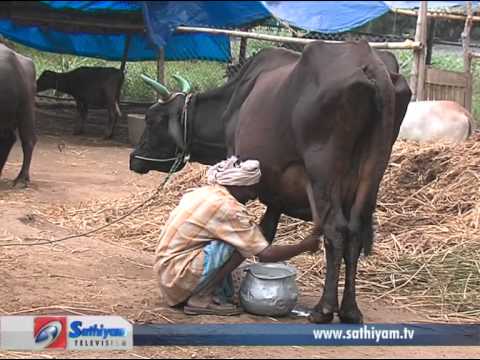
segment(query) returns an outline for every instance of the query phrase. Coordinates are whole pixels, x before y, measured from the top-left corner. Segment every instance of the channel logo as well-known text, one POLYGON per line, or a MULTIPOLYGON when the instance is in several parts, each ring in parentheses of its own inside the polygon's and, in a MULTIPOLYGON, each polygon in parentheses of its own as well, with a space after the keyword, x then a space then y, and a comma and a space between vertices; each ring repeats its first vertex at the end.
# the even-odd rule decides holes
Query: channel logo
POLYGON ((34 336, 35 346, 41 349, 67 349, 67 321, 66 317, 38 317, 34 319, 34 336))
POLYGON ((133 344, 132 325, 122 319, 115 317, 93 317, 86 316, 82 317, 68 317, 68 350, 96 350, 100 349, 107 350, 125 350, 131 348, 133 344))

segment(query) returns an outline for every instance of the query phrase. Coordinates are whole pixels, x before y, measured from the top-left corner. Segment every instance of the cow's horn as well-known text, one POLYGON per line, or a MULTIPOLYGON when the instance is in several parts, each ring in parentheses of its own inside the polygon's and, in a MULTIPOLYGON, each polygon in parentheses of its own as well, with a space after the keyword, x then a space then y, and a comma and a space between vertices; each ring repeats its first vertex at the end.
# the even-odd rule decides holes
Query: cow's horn
POLYGON ((191 86, 189 82, 184 78, 177 74, 173 75, 173 76, 177 81, 182 88, 182 90, 181 91, 188 94, 191 90, 191 86))
POLYGON ((168 98, 171 94, 170 92, 167 88, 167 87, 160 83, 141 73, 141 77, 144 82, 150 86, 155 90, 162 96, 168 98))

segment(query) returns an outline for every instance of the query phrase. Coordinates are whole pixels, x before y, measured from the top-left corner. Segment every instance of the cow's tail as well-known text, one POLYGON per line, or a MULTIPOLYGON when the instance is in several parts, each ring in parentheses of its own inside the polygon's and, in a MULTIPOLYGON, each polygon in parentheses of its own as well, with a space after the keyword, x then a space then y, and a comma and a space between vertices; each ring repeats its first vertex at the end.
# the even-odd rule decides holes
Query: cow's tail
MULTIPOLYGON (((369 256, 373 248, 374 236, 373 217, 375 209, 377 194, 378 190, 378 186, 377 186, 374 198, 376 199, 367 202, 363 220, 363 225, 360 232, 360 236, 362 241, 362 246, 364 255, 369 256)), ((375 95, 373 101, 374 116, 373 117, 377 129, 379 128, 378 126, 382 123, 384 115, 384 99, 381 91, 378 86, 378 84, 374 81, 375 95)), ((372 156, 372 150, 376 157, 377 155, 377 151, 382 150, 370 148, 370 156, 372 156)), ((370 189, 371 192, 374 189, 370 189)))
POLYGON ((371 119, 372 122, 369 128, 368 142, 369 146, 365 148, 365 154, 363 166, 360 170, 365 180, 359 185, 355 202, 358 207, 356 211, 359 223, 358 234, 364 255, 368 256, 371 252, 374 240, 374 229, 373 218, 376 205, 379 187, 382 177, 377 166, 388 161, 385 156, 389 157, 390 153, 386 147, 392 146, 390 142, 386 143, 386 139, 388 128, 385 118, 388 117, 388 108, 385 107, 386 101, 385 95, 379 85, 373 74, 368 71, 365 74, 372 84, 373 91, 371 100, 371 104, 373 112, 371 119), (372 167, 374 170, 372 174, 372 167))
POLYGON ((122 117, 122 113, 120 109, 119 104, 118 97, 117 100, 115 102, 115 111, 118 117, 122 117))
POLYGON ((473 122, 471 117, 469 117, 471 116, 467 117, 468 121, 468 127, 469 125, 467 139, 470 138, 470 137, 473 133, 473 122))
POLYGON ((125 72, 121 72, 120 70, 120 80, 119 80, 117 89, 115 97, 115 111, 118 117, 122 117, 122 113, 119 105, 120 101, 121 92, 124 81, 125 76, 125 72))

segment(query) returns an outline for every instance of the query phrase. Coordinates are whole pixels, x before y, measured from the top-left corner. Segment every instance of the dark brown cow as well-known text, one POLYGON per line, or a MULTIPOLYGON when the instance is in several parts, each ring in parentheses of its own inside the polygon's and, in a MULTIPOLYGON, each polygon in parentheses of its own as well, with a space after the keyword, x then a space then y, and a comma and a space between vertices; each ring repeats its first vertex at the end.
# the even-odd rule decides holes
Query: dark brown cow
POLYGON ((212 93, 194 95, 189 106, 185 107, 185 94, 176 95, 152 107, 147 114, 147 126, 141 143, 132 154, 130 166, 132 170, 143 173, 150 169, 164 170, 171 164, 166 157, 175 155, 175 149, 183 149, 191 154, 192 160, 212 163, 233 154, 243 159, 258 159, 262 167, 262 179, 259 199, 268 207, 261 224, 266 238, 273 241, 280 214, 285 214, 314 222, 314 234, 319 237, 324 234, 327 257, 327 272, 323 296, 309 319, 317 323, 331 322, 337 311, 342 322, 358 323, 364 320, 356 302, 355 283, 358 259, 362 249, 366 255, 370 252, 373 240, 372 218, 375 207, 378 190, 411 95, 407 82, 399 75, 389 72, 377 53, 365 42, 338 44, 315 42, 307 46, 301 55, 281 48, 262 51, 249 61, 237 76, 223 87, 212 93), (346 265, 346 281, 342 305, 338 307, 338 282, 342 258, 346 265), (189 114, 187 143, 182 140, 184 135, 180 125, 186 107, 189 114), (211 116, 212 112, 223 112, 222 118, 211 116), (214 144, 226 144, 227 152, 222 149, 214 144), (207 152, 213 155, 205 161, 207 152), (224 102, 218 102, 223 93, 224 102), (211 102, 216 99, 215 108, 211 102))
POLYGON ((10 152, 16 140, 15 132, 18 131, 21 140, 23 152, 23 164, 20 173, 14 181, 14 185, 27 186, 30 180, 29 172, 34 148, 37 140, 35 132, 35 67, 31 59, 18 54, 4 45, 0 44, 0 82, 1 86, 0 97, 0 110, 2 118, 0 121, 0 174, 1 174, 10 152))
POLYGON ((59 73, 47 70, 43 72, 37 81, 37 91, 42 92, 46 90, 53 89, 63 92, 72 96, 76 102, 80 120, 74 131, 75 135, 83 134, 89 108, 105 108, 108 112, 108 121, 105 131, 105 138, 108 139, 112 138, 117 121, 121 114, 119 106, 119 99, 122 85, 124 80, 124 76, 121 70, 110 67, 81 67, 69 72, 63 73, 59 73))

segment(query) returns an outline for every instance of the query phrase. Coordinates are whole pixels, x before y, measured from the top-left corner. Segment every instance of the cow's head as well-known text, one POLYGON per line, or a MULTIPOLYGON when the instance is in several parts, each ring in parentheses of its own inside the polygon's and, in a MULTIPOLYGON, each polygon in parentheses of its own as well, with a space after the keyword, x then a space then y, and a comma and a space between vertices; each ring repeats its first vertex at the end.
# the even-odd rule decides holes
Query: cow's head
MULTIPOLYGON (((186 80, 175 74, 174 77, 182 87, 182 91, 173 93, 168 90, 167 87, 152 79, 142 74, 142 79, 150 86, 156 90, 160 97, 159 101, 147 110, 145 120, 146 126, 140 141, 131 155, 130 160, 130 169, 138 173, 143 174, 147 173, 151 170, 166 172, 171 171, 180 154, 187 150, 185 140, 185 133, 182 127, 182 117, 184 109, 186 105, 188 93, 191 91, 191 86, 186 80)), ((177 171, 182 169, 184 164, 174 169, 177 171)))
POLYGON ((54 89, 58 86, 56 86, 57 82, 58 74, 52 71, 46 70, 41 75, 38 79, 37 82, 37 92, 41 92, 50 89, 54 89))

